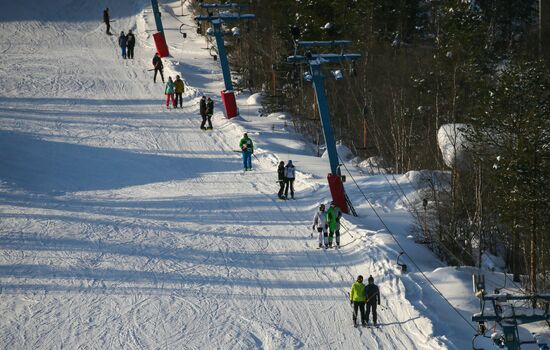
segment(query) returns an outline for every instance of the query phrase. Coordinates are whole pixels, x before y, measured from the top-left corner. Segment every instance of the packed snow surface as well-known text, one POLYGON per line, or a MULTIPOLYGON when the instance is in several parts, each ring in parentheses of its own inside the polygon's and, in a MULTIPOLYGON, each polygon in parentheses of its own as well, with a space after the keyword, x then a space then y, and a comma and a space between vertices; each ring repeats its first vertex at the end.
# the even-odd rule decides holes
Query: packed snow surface
MULTIPOLYGON (((469 316, 479 308, 468 287, 471 271, 445 267, 427 248, 406 238, 416 215, 404 198, 415 198, 415 186, 405 175, 364 176, 361 170, 348 165, 360 188, 349 182, 345 186, 360 216, 343 218, 341 250, 317 250, 316 236, 311 237, 311 219, 318 204, 331 198, 325 181, 329 162, 313 155, 315 150, 281 118, 257 118, 258 101, 239 94, 240 119, 224 120, 219 93, 224 88, 218 62, 210 59, 204 38, 196 34, 188 2, 161 2, 162 18, 171 55, 165 62, 164 77, 181 75, 186 84, 182 108, 168 110, 164 105, 163 85, 152 81, 151 63, 155 23, 148 0, 118 1, 109 4, 114 36, 107 36, 101 19, 104 3, 91 0, 28 1, 3 3, 0 19, 0 150, 0 343, 4 349, 393 349, 468 349, 474 332, 469 316), (380 329, 353 329, 347 292, 358 274, 373 275, 381 290, 380 329), (289 159, 297 166, 296 200, 277 200, 276 164, 289 159), (203 93, 215 100, 214 131, 199 130, 198 100, 203 93), (254 171, 244 173, 237 147, 245 129, 255 142, 254 171), (134 60, 121 59, 116 35, 131 28, 138 36, 134 60), (400 250, 406 249, 410 273, 401 275, 394 261, 400 250), (456 307, 456 313, 420 273, 426 273, 456 307), (179 32, 182 22, 190 27, 184 40, 179 32)), ((494 272, 495 285, 503 277, 494 272)))

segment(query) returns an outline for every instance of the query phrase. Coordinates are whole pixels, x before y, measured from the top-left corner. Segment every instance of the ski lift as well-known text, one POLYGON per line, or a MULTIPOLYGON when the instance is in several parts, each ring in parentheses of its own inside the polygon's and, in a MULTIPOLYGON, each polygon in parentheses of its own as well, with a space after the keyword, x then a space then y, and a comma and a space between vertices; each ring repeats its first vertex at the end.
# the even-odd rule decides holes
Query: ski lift
POLYGON ((404 263, 400 262, 400 259, 403 254, 404 256, 404 251, 401 251, 397 258, 396 264, 397 262, 397 267, 401 272, 402 274, 407 273, 407 265, 404 263))

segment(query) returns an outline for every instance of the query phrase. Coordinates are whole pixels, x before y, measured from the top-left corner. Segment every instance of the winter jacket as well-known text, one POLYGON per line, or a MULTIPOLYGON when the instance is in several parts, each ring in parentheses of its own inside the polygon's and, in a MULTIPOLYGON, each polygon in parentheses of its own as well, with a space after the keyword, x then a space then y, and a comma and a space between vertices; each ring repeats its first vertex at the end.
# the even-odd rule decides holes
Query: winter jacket
POLYGON ((376 304, 380 305, 380 295, 378 286, 374 284, 368 284, 365 288, 365 294, 367 303, 371 304, 376 304))
POLYGON ((350 295, 350 301, 353 302, 364 302, 366 301, 365 290, 366 286, 362 283, 357 281, 355 282, 354 282, 351 288, 350 295))
POLYGON ((175 87, 174 82, 169 80, 166 84, 165 87, 165 94, 173 94, 174 92, 175 87))
POLYGON ((126 37, 126 45, 129 47, 134 47, 135 45, 135 37, 133 33, 128 33, 126 37))
POLYGON ((124 34, 121 34, 118 39, 119 46, 122 48, 125 48, 127 46, 127 42, 126 37, 124 34))
POLYGON ((206 114, 210 116, 212 116, 214 111, 214 104, 213 100, 209 99, 207 102, 206 114))
POLYGON ((251 139, 247 137, 243 137, 240 141, 239 148, 244 152, 248 152, 253 153, 254 149, 253 143, 251 139))
POLYGON ((288 179, 295 179, 295 167, 291 164, 293 163, 290 163, 285 166, 285 178, 288 179))
POLYGON ((324 231, 326 231, 327 225, 326 216, 326 212, 324 211, 318 210, 315 214, 313 220, 313 226, 319 228, 320 228, 324 231))
POLYGON ((153 66, 158 69, 163 69, 163 64, 161 58, 157 55, 155 55, 152 61, 153 66))
POLYGON ((285 180, 285 168, 284 164, 279 164, 278 169, 278 182, 281 182, 285 180))
POLYGON ((177 78, 174 83, 175 83, 175 93, 183 93, 185 89, 183 81, 181 79, 177 78))
POLYGON ((103 20, 105 23, 109 23, 110 19, 109 16, 109 12, 106 10, 104 10, 103 15, 103 20))
POLYGON ((201 116, 205 116, 206 114, 206 98, 201 98, 200 101, 199 111, 201 116))
MULTIPOLYGON (((327 211, 326 218, 327 216, 327 222, 331 231, 334 232, 338 227, 339 229, 339 219, 337 211, 335 207, 331 206, 327 211)), ((341 212, 340 215, 341 217, 341 212)))

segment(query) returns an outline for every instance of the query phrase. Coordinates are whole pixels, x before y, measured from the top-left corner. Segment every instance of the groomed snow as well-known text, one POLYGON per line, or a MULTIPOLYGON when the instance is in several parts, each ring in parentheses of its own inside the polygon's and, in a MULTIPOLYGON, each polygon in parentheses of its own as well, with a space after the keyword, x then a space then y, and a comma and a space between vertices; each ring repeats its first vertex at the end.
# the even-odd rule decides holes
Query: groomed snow
MULTIPOLYGON (((257 118, 258 101, 247 102, 249 95, 239 95, 241 118, 228 122, 223 116, 219 94, 223 87, 221 70, 208 54, 204 38, 197 35, 189 8, 181 17, 180 1, 161 3, 163 22, 172 58, 165 60, 165 77, 180 74, 186 83, 183 109, 167 110, 163 105, 163 84, 152 82, 151 62, 154 21, 148 1, 140 0, 110 3, 113 33, 132 29, 137 35, 135 60, 121 60, 115 36, 106 36, 101 21, 103 3, 91 0, 31 0, 4 4, 0 16, 0 52, 4 52, 0 72, 0 262, 0 344, 7 349, 364 349, 470 349, 474 325, 460 318, 407 260, 411 273, 400 275, 394 260, 403 247, 423 272, 430 277, 467 320, 479 307, 469 288, 472 269, 444 267, 426 248, 407 238, 412 222, 406 197, 416 201, 416 185, 403 175, 363 176, 361 169, 348 165, 369 203, 351 181, 345 185, 360 217, 344 217, 341 250, 316 250, 316 239, 311 237, 311 218, 318 204, 330 200, 326 184, 327 160, 314 156, 314 149, 283 118, 257 118), (373 275, 381 289, 380 330, 353 329, 347 293, 357 274, 373 275), (276 167, 278 161, 292 159, 298 170, 296 201, 277 200, 276 167), (198 100, 202 93, 213 97, 216 105, 213 131, 199 131, 198 100), (252 172, 243 172, 239 154, 235 151, 244 130, 254 139, 256 149, 252 172), (185 41, 179 33, 181 22, 189 26, 185 41), (372 207, 388 226, 383 227, 372 207), (390 237, 388 227, 402 247, 390 237)), ((502 283, 502 275, 496 272, 488 278, 494 286, 502 283)), ((489 348, 486 340, 476 344, 489 348)))

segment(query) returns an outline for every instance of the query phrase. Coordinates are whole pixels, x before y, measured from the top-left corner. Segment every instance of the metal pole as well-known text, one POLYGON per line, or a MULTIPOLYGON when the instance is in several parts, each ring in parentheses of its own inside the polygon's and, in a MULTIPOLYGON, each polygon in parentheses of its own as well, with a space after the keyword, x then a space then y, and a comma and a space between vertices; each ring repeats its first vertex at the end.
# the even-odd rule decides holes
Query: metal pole
POLYGON ((336 175, 339 163, 337 151, 332 129, 329 110, 327 101, 324 90, 324 77, 322 73, 320 62, 310 62, 310 67, 313 78, 313 83, 315 91, 317 103, 321 120, 325 143, 329 157, 329 159, 331 170, 331 174, 336 175))
POLYGON ((151 0, 152 7, 155 20, 157 29, 157 32, 159 32, 163 33, 163 27, 161 19, 161 14, 159 9, 158 2, 157 0, 151 0))
POLYGON ((218 52, 220 60, 220 64, 222 69, 223 77, 226 91, 232 91, 233 89, 231 78, 230 69, 225 49, 223 35, 224 34, 221 26, 222 22, 218 19, 212 21, 213 28, 214 30, 214 34, 216 41, 218 52))

